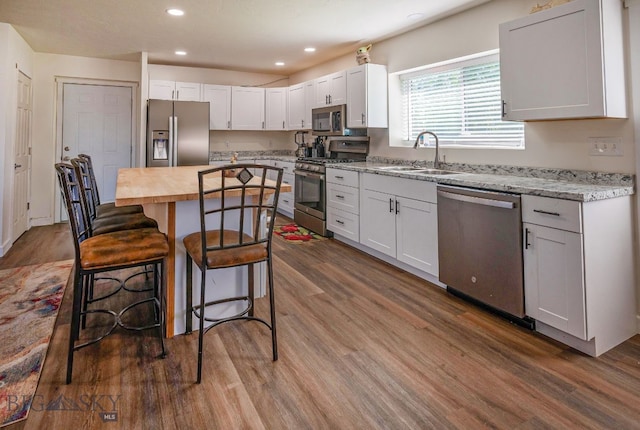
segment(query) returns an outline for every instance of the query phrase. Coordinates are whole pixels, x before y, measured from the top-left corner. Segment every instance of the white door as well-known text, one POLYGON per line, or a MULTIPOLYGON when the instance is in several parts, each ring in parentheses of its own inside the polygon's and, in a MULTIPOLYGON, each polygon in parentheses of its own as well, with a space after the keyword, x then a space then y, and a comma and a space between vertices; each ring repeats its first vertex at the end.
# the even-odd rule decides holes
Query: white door
POLYGON ((28 229, 28 207, 30 172, 30 157, 32 113, 31 97, 32 93, 31 86, 31 79, 19 71, 17 86, 17 101, 16 132, 14 146, 14 169, 13 214, 12 241, 16 240, 28 229))
POLYGON ((361 219, 360 228, 360 243, 392 257, 396 258, 396 201, 395 196, 371 190, 363 190, 361 196, 361 204, 360 213, 367 215, 361 219))
POLYGON ((131 167, 131 160, 133 136, 132 123, 132 113, 133 87, 75 84, 65 83, 63 87, 62 138, 62 159, 72 158, 81 153, 91 155, 101 202, 110 202, 115 200, 115 192, 118 168, 131 167))
POLYGON ((436 204, 418 200, 403 198, 397 198, 396 226, 397 236, 396 244, 397 248, 397 259, 421 270, 434 275, 438 276, 438 254, 437 231, 437 208, 436 204))

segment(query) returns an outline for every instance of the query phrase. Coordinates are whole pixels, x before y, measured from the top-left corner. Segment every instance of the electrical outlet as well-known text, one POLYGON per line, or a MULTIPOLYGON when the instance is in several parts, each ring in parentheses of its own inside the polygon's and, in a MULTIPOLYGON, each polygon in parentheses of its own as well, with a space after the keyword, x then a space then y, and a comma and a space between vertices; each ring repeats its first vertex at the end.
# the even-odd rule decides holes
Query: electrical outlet
POLYGON ((623 154, 622 140, 621 137, 589 137, 588 140, 589 155, 594 156, 622 156, 623 154))

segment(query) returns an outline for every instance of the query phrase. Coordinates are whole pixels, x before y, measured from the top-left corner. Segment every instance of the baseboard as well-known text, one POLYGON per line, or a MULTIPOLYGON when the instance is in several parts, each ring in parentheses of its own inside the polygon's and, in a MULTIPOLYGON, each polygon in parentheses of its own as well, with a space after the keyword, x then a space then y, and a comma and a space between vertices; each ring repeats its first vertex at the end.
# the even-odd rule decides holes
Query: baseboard
POLYGON ((54 224, 53 220, 49 217, 46 217, 42 218, 31 218, 30 223, 31 227, 39 226, 43 226, 50 225, 54 224))
POLYGON ((640 315, 637 315, 636 318, 637 319, 636 332, 638 334, 640 334, 640 315))

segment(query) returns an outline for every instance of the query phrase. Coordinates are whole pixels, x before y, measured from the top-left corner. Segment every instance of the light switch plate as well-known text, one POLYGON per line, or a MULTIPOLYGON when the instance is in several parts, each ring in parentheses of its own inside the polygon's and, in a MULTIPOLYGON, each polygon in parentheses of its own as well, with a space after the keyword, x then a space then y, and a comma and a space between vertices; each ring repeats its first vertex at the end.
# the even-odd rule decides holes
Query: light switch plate
POLYGON ((624 156, 623 152, 622 141, 621 137, 589 137, 588 140, 589 155, 594 156, 624 156))

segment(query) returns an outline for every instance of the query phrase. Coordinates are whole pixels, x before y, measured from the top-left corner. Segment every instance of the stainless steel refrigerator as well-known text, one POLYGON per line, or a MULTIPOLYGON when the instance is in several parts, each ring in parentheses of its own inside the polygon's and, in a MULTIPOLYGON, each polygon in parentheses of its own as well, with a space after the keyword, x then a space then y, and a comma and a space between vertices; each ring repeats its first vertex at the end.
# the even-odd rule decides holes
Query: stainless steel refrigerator
POLYGON ((209 165, 209 102, 173 101, 149 99, 148 103, 147 120, 147 167, 159 167, 197 165, 209 165))

